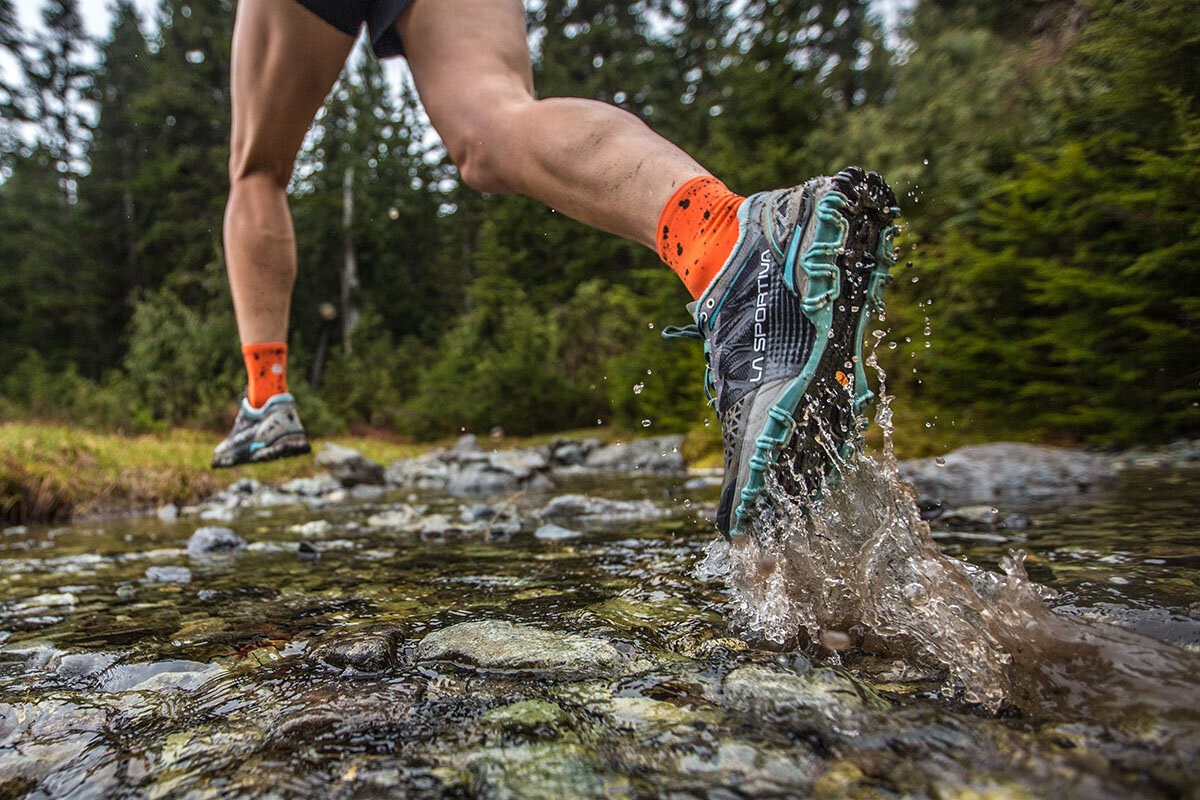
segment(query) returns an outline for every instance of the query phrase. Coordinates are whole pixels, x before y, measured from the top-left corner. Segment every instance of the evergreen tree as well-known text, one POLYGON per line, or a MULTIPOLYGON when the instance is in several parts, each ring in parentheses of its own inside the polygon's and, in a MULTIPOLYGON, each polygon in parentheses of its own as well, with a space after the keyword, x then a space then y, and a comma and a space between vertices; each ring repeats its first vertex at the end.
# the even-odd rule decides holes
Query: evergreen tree
POLYGON ((92 248, 103 260, 103 329, 108 333, 96 348, 103 363, 116 364, 123 350, 120 335, 132 313, 131 301, 135 290, 148 289, 138 243, 150 220, 154 202, 141 191, 138 182, 146 161, 154 132, 139 126, 132 107, 151 85, 148 47, 139 27, 140 21, 131 0, 120 0, 114 9, 113 28, 109 40, 104 44, 90 95, 99 110, 90 150, 91 175, 82 185, 80 193, 92 248))
POLYGON ((82 25, 77 0, 47 0, 42 13, 45 34, 36 39, 34 59, 26 64, 40 146, 45 150, 60 178, 60 189, 65 203, 73 201, 76 189, 76 180, 81 169, 89 126, 86 107, 83 101, 91 71, 84 61, 85 49, 90 43, 82 25))

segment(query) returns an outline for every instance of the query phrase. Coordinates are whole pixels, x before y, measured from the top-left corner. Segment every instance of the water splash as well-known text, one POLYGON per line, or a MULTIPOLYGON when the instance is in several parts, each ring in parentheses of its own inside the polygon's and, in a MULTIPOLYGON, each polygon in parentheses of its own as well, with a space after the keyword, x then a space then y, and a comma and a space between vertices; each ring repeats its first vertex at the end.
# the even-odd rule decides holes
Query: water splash
MULTIPOLYGON (((947 671, 943 692, 995 711, 1007 704, 1037 716, 1082 714, 1112 720, 1169 716, 1183 696, 1200 701, 1200 693, 1190 676, 1200 670, 1200 659, 1189 653, 1121 629, 1050 611, 1044 602, 1055 593, 1030 581, 1023 566, 1024 552, 1014 551, 1000 562, 1003 573, 990 572, 941 553, 917 508, 915 489, 900 480, 892 440, 892 401, 882 389, 883 374, 871 353, 866 362, 880 375, 882 398, 874 419, 885 435, 882 450, 841 465, 839 481, 817 501, 802 501, 784 491, 776 481, 770 482, 750 532, 731 543, 714 542, 700 571, 707 577, 724 577, 730 587, 736 626, 751 637, 782 647, 809 645, 837 651, 851 646, 947 671)), ((1195 734, 1198 711, 1178 733, 1195 734)))

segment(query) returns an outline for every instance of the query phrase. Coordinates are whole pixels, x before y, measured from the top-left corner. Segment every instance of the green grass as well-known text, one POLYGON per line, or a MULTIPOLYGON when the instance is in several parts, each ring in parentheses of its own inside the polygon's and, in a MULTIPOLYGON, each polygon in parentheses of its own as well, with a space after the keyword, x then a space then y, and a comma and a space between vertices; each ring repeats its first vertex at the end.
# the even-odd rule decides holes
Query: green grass
MULTIPOLYGON (((159 434, 133 436, 89 431, 68 425, 32 422, 0 422, 0 519, 7 522, 48 521, 156 507, 169 502, 185 505, 206 497, 238 478, 248 477, 272 484, 320 471, 311 456, 215 471, 209 467, 212 450, 221 437, 214 433, 178 428, 159 434)), ((967 421, 938 418, 935 413, 909 401, 895 404, 895 447, 900 458, 940 454, 963 445, 1003 437, 967 421)), ((418 454, 432 446, 452 444, 453 438, 429 445, 415 445, 377 431, 360 436, 343 436, 320 440, 350 446, 381 463, 418 454)), ((723 464, 720 428, 716 424, 696 428, 686 435, 682 450, 690 466, 717 469, 723 464)), ((482 445, 499 449, 544 444, 559 435, 577 439, 596 437, 606 441, 640 435, 604 427, 527 437, 483 438, 482 445)), ((882 439, 878 426, 871 426, 867 442, 878 447, 882 439)))
MULTIPOLYGON (((178 429, 162 434, 135 436, 91 432, 70 426, 25 422, 0 423, 0 518, 10 522, 53 520, 156 506, 167 502, 190 503, 210 494, 239 477, 249 477, 272 483, 317 472, 312 456, 216 471, 209 468, 212 451, 221 436, 208 433, 178 429)), ((372 438, 341 437, 332 440, 355 448, 382 462, 420 452, 419 447, 372 438)))

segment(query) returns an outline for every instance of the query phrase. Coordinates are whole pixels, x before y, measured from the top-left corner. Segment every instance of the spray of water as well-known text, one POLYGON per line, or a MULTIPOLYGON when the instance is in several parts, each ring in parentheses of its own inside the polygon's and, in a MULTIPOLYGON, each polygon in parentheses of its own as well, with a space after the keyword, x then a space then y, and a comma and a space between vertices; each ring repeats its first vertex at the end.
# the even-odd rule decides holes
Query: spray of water
POLYGON ((892 444, 891 400, 882 389, 883 374, 871 353, 866 362, 881 376, 881 398, 874 420, 884 431, 883 449, 840 465, 840 478, 816 501, 796 499, 777 484, 770 486, 750 532, 731 543, 714 542, 700 570, 710 576, 724 576, 731 589, 735 624, 748 635, 784 647, 810 642, 834 651, 852 646, 947 671, 945 691, 994 711, 1007 703, 1040 716, 1077 712, 1086 704, 1089 718, 1126 714, 1136 705, 1154 715, 1178 706, 1177 697, 1199 695, 1192 677, 1200 666, 1200 658, 1122 630, 1050 612, 1043 601, 1053 593, 1029 581, 1020 551, 1002 560, 1002 573, 989 572, 940 553, 916 506, 915 490, 900 480, 892 444))

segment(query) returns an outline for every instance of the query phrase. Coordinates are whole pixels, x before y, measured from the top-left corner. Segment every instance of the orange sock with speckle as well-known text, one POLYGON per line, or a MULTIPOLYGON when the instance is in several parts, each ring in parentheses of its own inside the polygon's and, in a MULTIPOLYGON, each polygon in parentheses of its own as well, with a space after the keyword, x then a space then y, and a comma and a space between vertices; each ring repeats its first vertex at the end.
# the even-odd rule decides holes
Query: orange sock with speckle
POLYGON ((737 212, 745 198, 732 192, 719 180, 711 176, 700 176, 685 182, 673 195, 661 213, 658 224, 659 238, 659 254, 663 261, 675 271, 695 300, 699 298, 728 259, 737 241, 739 232, 737 212))
POLYGON ((260 408, 274 395, 287 392, 286 368, 287 344, 280 342, 245 344, 242 349, 248 377, 247 398, 250 405, 254 408, 260 408))

